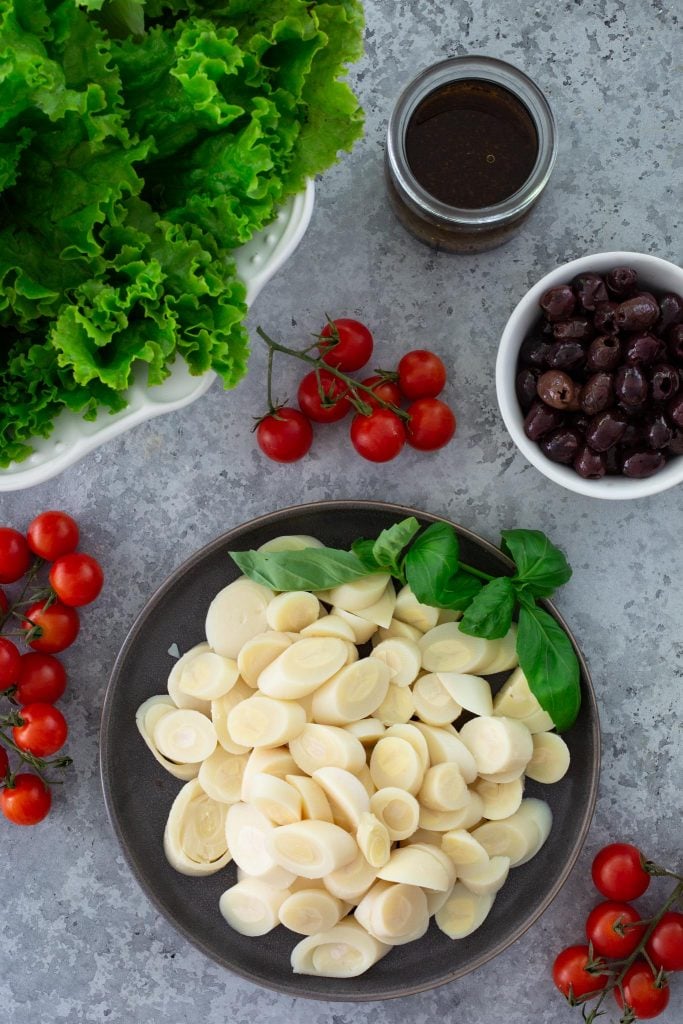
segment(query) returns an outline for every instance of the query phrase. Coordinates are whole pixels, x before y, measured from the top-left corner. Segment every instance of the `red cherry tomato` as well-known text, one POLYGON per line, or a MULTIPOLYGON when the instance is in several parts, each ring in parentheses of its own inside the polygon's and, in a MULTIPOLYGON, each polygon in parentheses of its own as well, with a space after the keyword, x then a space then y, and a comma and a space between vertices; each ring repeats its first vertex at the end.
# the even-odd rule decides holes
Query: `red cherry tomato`
POLYGON ((0 747, 0 782, 4 781, 6 777, 9 770, 9 759, 6 751, 4 747, 0 747))
POLYGON ((321 340, 318 347, 323 361, 345 372, 356 371, 365 365, 371 357, 373 349, 373 338, 371 332, 361 323, 353 319, 339 318, 325 325, 321 333, 321 340))
POLYGON ((57 511, 46 511, 37 516, 29 525, 27 533, 29 547, 37 555, 45 560, 52 561, 62 555, 70 553, 76 549, 79 539, 79 529, 75 520, 65 512, 57 511))
POLYGON ((642 895, 649 886, 650 877, 643 867, 643 859, 639 850, 631 844, 615 843, 604 847, 596 856, 592 865, 592 878, 597 889, 608 899, 630 901, 642 895))
POLYGON ((586 936, 593 946, 594 953, 599 956, 620 959, 625 959, 635 950, 645 931, 645 926, 635 924, 640 921, 640 916, 635 908, 626 902, 607 901, 598 905, 590 912, 586 924, 586 936))
POLYGON ((670 992, 667 982, 663 981, 660 986, 656 984, 656 977, 651 968, 644 960, 637 960, 629 969, 623 979, 623 998, 621 991, 617 988, 613 989, 615 999, 620 1009, 624 1009, 624 1004, 631 1007, 637 1019, 651 1019, 662 1013, 667 1006, 669 1001, 670 992))
POLYGON ((646 951, 655 965, 667 971, 683 971, 683 914, 675 911, 668 911, 662 917, 654 929, 645 946, 646 951))
POLYGON ((21 664, 15 697, 22 704, 29 704, 39 702, 52 704, 62 696, 66 687, 66 672, 62 664, 53 655, 36 652, 30 652, 20 657, 21 664))
POLYGON ((407 427, 407 440, 412 447, 424 451, 431 451, 439 449, 449 443, 456 431, 456 419, 450 407, 440 400, 433 398, 422 398, 412 403, 407 410, 410 417, 407 427))
POLYGON ((18 531, 8 527, 0 527, 0 583, 7 584, 15 582, 27 572, 31 562, 31 554, 25 537, 18 531))
POLYGON ((257 428, 257 441, 264 454, 274 461, 285 463, 296 461, 304 456, 310 449, 313 439, 313 431, 309 420, 299 410, 288 407, 282 407, 272 414, 268 415, 261 420, 257 428))
POLYGON ((300 383, 298 391, 298 402, 302 412, 311 420, 322 423, 329 423, 339 421, 347 415, 352 406, 347 396, 348 390, 346 385, 340 380, 327 371, 322 370, 317 372, 313 371, 305 376, 300 383))
POLYGON ((585 970, 586 965, 589 961, 589 948, 585 945, 575 945, 564 950, 556 957, 553 967, 553 980, 557 988, 568 998, 573 997, 578 998, 592 992, 597 992, 604 988, 609 980, 609 976, 592 974, 585 970))
POLYGON ((9 602, 7 597, 1 587, 0 590, 0 615, 4 615, 9 609, 9 602))
POLYGON ((9 821, 18 825, 34 825, 45 818, 51 806, 51 794, 49 789, 46 785, 37 775, 23 773, 16 776, 12 787, 4 788, 0 794, 0 809, 9 821))
POLYGON ((356 415, 351 424, 350 435, 352 443, 357 452, 367 460, 380 463, 388 461, 396 457, 404 446, 406 435, 402 420, 392 411, 380 408, 374 411, 368 416, 356 415))
POLYGON ((51 704, 37 702, 20 708, 19 715, 22 720, 22 724, 13 727, 13 735, 14 741, 19 748, 41 758, 50 756, 60 750, 66 740, 68 732, 66 720, 60 711, 51 704))
MULTIPOLYGON (((362 384, 368 387, 372 388, 373 393, 381 400, 400 408, 403 397, 396 383, 379 375, 374 375, 363 380, 362 384)), ((381 408, 378 402, 374 400, 373 396, 365 392, 361 392, 361 396, 362 400, 374 408, 381 408)))
POLYGON ((96 599, 102 588, 104 580, 103 572, 98 561, 87 554, 78 552, 60 556, 52 565, 49 576, 50 584, 62 602, 70 607, 79 607, 90 603, 96 599))
POLYGON ((441 359, 435 354, 427 350, 414 350, 405 354, 399 362, 397 370, 399 375, 398 384, 401 391, 406 398, 413 399, 435 397, 442 391, 446 381, 446 368, 441 359))
POLYGON ((0 637, 0 690, 14 685, 19 677, 21 662, 21 656, 17 648, 13 642, 5 637, 0 637))
POLYGON ((27 618, 22 624, 21 628, 28 631, 32 628, 32 624, 39 626, 42 632, 40 636, 30 641, 29 646, 34 650, 48 654, 58 653, 71 645, 78 634, 80 626, 79 616, 75 609, 68 606, 59 601, 54 601, 49 607, 45 608, 46 601, 41 601, 31 606, 26 613, 27 618))

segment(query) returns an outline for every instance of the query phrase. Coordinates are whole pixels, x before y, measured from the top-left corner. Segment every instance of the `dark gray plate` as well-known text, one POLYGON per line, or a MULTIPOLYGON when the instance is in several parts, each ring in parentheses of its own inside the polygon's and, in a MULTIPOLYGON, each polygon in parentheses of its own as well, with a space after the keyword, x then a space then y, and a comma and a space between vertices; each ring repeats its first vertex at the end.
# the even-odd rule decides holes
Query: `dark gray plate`
MULTIPOLYGON (((357 536, 373 537, 398 519, 413 514, 427 524, 439 518, 399 506, 370 502, 319 502, 269 514, 226 533, 195 554, 169 577, 141 611, 116 661, 105 698, 101 729, 101 771, 107 811, 124 853, 139 883, 160 912, 192 943, 223 966, 252 981, 291 995, 331 1000, 371 1000, 401 996, 447 983, 484 964, 511 944, 543 913, 566 879, 582 847, 593 813, 597 792, 600 756, 598 712, 588 670, 575 644, 581 663, 583 704, 577 723, 565 737, 571 752, 571 767, 566 777, 553 787, 528 782, 526 794, 542 796, 553 807, 554 825, 546 845, 532 861, 512 871, 483 927, 464 940, 453 943, 433 925, 421 940, 396 948, 363 976, 348 981, 293 975, 288 954, 299 938, 281 927, 261 938, 251 939, 238 935, 225 923, 218 910, 219 895, 235 881, 234 865, 208 878, 195 879, 176 873, 165 860, 161 841, 169 809, 181 783, 163 770, 151 756, 135 726, 135 710, 148 696, 165 692, 167 677, 173 662, 167 651, 176 642, 182 652, 204 639, 204 615, 213 596, 239 573, 226 552, 256 547, 281 533, 312 533, 331 546, 348 547, 357 536)), ((491 573, 509 572, 511 563, 492 545, 457 525, 464 561, 491 573)), ((550 604, 546 608, 567 628, 550 604)))

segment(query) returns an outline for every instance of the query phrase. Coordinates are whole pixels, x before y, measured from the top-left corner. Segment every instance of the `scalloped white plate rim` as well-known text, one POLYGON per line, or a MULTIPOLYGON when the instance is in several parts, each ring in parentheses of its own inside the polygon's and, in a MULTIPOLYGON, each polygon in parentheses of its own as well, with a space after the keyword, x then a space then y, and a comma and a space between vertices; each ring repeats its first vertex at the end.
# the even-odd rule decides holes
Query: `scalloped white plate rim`
MULTIPOLYGON (((144 382, 144 367, 141 367, 141 379, 129 388, 129 406, 113 416, 103 411, 93 422, 84 421, 77 413, 60 413, 55 429, 49 438, 35 440, 35 453, 23 462, 13 463, 5 469, 0 469, 0 493, 29 488, 53 478, 96 448, 141 423, 190 404, 206 393, 217 377, 211 370, 199 377, 191 377, 182 358, 173 364, 170 376, 160 385, 150 388, 144 382), (76 435, 69 439, 60 438, 62 433, 76 435), (44 455, 52 447, 55 454, 44 455)), ((311 219, 315 192, 313 180, 309 180, 305 189, 288 200, 274 222, 264 228, 235 252, 238 266, 247 286, 247 302, 250 306, 267 283, 282 267, 301 242, 311 219), (261 251, 271 248, 266 257, 261 251)))

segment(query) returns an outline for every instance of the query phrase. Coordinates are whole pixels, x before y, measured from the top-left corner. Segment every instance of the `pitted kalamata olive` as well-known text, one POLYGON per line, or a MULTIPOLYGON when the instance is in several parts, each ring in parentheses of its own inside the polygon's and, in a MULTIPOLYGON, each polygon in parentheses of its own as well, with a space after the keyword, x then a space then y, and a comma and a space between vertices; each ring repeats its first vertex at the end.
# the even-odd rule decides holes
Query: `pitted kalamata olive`
POLYGON ((522 343, 520 347, 519 357, 520 363, 524 366, 532 366, 538 368, 544 368, 546 365, 546 361, 551 342, 542 338, 534 337, 528 337, 522 343))
POLYGON ((586 342, 594 337, 594 330, 590 321, 585 317, 573 317, 569 319, 560 321, 553 324, 553 335, 557 341, 571 340, 582 341, 586 342))
POLYGON ((523 410, 527 410, 535 399, 537 394, 537 381, 540 374, 539 370, 528 367, 519 372, 516 379, 516 392, 518 400, 523 410))
POLYGON ((613 334, 617 333, 617 327, 615 321, 615 312, 618 307, 618 303, 611 301, 597 303, 593 319, 594 328, 598 334, 613 334))
POLYGON ((545 434, 562 425, 564 421, 563 415, 560 411, 546 405, 537 399, 532 405, 527 414, 524 421, 525 434, 533 441, 537 441, 545 434))
POLYGON ((614 370, 619 364, 621 360, 621 350, 618 338, 614 336, 601 336, 592 341, 587 352, 587 368, 594 371, 603 370, 607 371, 614 370))
POLYGON ((604 454, 593 451, 589 446, 584 444, 578 451, 573 462, 573 467, 580 476, 586 479, 600 479, 606 474, 606 460, 604 454))
POLYGON ((576 369, 584 365, 586 361, 586 354, 583 347, 579 341, 573 340, 564 340, 555 342, 551 345, 547 355, 546 362, 549 368, 563 370, 576 369))
POLYGON ((642 331, 655 324, 659 316, 659 305, 652 295, 648 293, 641 293, 620 303, 615 313, 615 323, 620 330, 631 331, 642 331))
POLYGON ((660 339, 651 333, 637 333, 626 338, 623 347, 623 354, 626 362, 632 365, 639 364, 648 365, 661 358, 663 353, 663 345, 660 339))
POLYGON ((605 276, 606 285, 610 292, 618 297, 623 298, 628 296, 635 290, 637 283, 637 273, 634 268, 626 267, 618 267, 609 271, 605 276))
POLYGON ((676 368, 668 364, 662 363, 654 366, 651 372, 651 381, 652 397, 654 401, 667 401, 678 393, 680 386, 680 375, 676 368))
POLYGON ((611 406, 614 401, 614 386, 611 374, 601 371, 591 376, 581 390, 579 394, 579 404, 582 410, 589 416, 593 416, 611 406))
POLYGON ((648 392, 648 383, 644 373, 639 366, 622 365, 617 368, 614 378, 614 390, 616 398, 626 406, 630 408, 636 408, 640 406, 646 401, 648 392))
POLYGON ((548 321, 552 322, 569 317, 574 311, 576 304, 576 299, 573 291, 571 287, 567 285, 560 286, 551 288, 544 293, 540 300, 540 305, 548 321))
POLYGON ((672 436, 669 444, 668 451, 674 455, 683 455, 683 429, 675 428, 672 433, 672 436))
POLYGON ((667 330, 670 326, 680 324, 683 320, 683 297, 672 291, 661 296, 659 300, 660 312, 660 316, 657 324, 657 328, 660 334, 667 330))
POLYGON ((538 396, 546 404, 554 408, 564 410, 572 408, 575 404, 577 389, 571 377, 563 371, 557 370, 550 370, 543 373, 538 379, 536 387, 538 396))
POLYGON ((652 475, 662 468, 665 463, 665 458, 661 451, 645 450, 628 453, 624 458, 622 464, 622 472, 624 476, 631 478, 642 479, 652 475))
POLYGON ((576 277, 573 284, 576 295, 581 308, 587 311, 594 311, 598 302, 607 302, 609 297, 604 281, 602 277, 593 273, 586 273, 576 277))
POLYGON ((546 456, 553 461, 562 464, 568 464, 572 463, 580 447, 582 440, 580 433, 575 428, 567 427, 560 427, 545 435, 539 442, 539 446, 546 456))
POLYGON ((596 452, 605 452, 620 441, 626 429, 628 421, 623 414, 615 410, 607 410, 591 418, 586 433, 586 441, 596 452))
POLYGON ((677 427, 683 429, 683 392, 679 392, 666 406, 666 412, 669 419, 672 424, 677 427))
POLYGON ((644 425, 644 437, 648 447, 657 450, 666 448, 670 441, 672 436, 672 430, 662 413, 654 413, 646 417, 644 425))
POLYGON ((678 324, 669 328, 666 337, 667 346, 669 357, 683 367, 683 324, 678 324))

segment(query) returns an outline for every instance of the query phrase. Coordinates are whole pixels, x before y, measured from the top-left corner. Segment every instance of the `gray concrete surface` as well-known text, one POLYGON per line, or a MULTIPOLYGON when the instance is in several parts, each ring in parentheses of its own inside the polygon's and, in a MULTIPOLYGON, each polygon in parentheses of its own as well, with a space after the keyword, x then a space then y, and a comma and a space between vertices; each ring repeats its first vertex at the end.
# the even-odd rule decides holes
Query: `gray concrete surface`
MULTIPOLYGON (((456 443, 430 458, 407 450, 397 462, 379 468, 355 457, 340 426, 320 431, 309 459, 288 469, 264 463, 249 431, 264 399, 264 357, 256 343, 250 374, 233 394, 215 387, 197 405, 134 429, 44 486, 0 498, 1 520, 22 528, 40 509, 63 506, 79 518, 86 547, 104 562, 109 580, 101 600, 84 614, 82 637, 67 657, 71 685, 64 702, 75 769, 47 821, 33 831, 0 826, 3 968, 0 972, 0 1017, 8 1024, 107 1022, 119 1024, 245 1024, 290 1021, 299 1024, 382 1024, 468 1021, 472 1024, 567 1024, 581 1015, 566 1008, 548 978, 553 955, 566 945, 581 940, 584 917, 596 898, 587 877, 594 851, 607 840, 630 839, 670 866, 682 857, 680 691, 683 672, 681 489, 638 502, 602 503, 563 491, 543 478, 515 451, 496 409, 493 370, 498 336, 513 305, 534 279, 569 258, 594 251, 631 248, 680 261, 680 57, 672 48, 681 23, 674 2, 605 0, 401 2, 367 0, 367 56, 353 74, 368 116, 366 139, 320 182, 312 224, 296 256, 256 301, 250 321, 293 343, 319 327, 324 313, 360 315, 375 331, 378 363, 386 365, 408 347, 428 345, 445 355, 451 372, 447 396, 458 413, 456 443), (576 573, 558 602, 582 643, 592 669, 602 713, 604 764, 598 808, 586 848, 561 895, 534 928, 497 960, 449 987, 401 1001, 360 1007, 297 1002, 251 986, 221 970, 188 945, 152 908, 133 881, 105 817, 97 765, 99 716, 110 665, 137 611, 171 569, 218 533, 257 514, 304 500, 333 497, 389 499, 445 514, 495 541, 505 526, 541 527, 566 550, 576 573), (520 236, 500 250, 472 258, 436 254, 408 237, 388 210, 382 177, 383 140, 388 112, 401 86, 419 68, 443 56, 470 52, 496 55, 523 67, 546 89, 559 121, 560 156, 550 189, 520 236)), ((683 981, 677 977, 664 1024, 683 1018, 683 981)), ((278 372, 278 395, 293 394, 299 370, 284 364, 278 372)))

